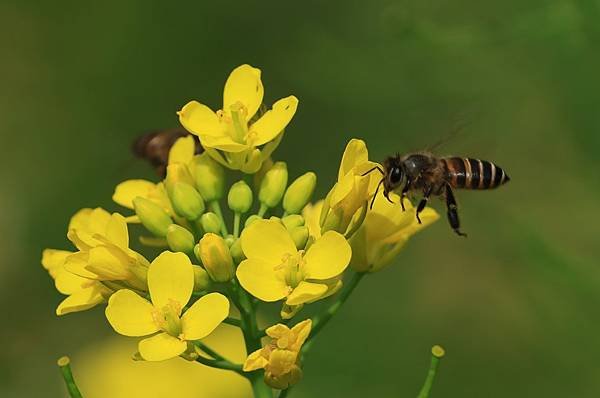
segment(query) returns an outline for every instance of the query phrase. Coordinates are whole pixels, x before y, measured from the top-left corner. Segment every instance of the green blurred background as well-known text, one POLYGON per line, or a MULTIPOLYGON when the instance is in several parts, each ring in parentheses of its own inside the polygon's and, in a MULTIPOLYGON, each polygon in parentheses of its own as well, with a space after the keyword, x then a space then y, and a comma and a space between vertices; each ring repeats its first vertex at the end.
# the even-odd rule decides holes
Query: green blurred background
POLYGON ((298 111, 275 158, 287 160, 292 177, 310 169, 319 172, 318 196, 323 196, 335 178, 343 147, 351 136, 366 139, 372 158, 425 148, 461 125, 461 131, 440 150, 442 154, 467 155, 495 161, 510 173, 511 183, 494 192, 458 192, 466 239, 457 238, 443 220, 413 239, 392 267, 367 278, 322 335, 305 363, 305 378, 292 396, 415 397, 428 369, 430 346, 437 342, 447 349, 433 393, 434 397, 592 397, 600 396, 600 281, 598 236, 600 187, 597 171, 600 166, 600 1, 421 1, 187 2, 111 1, 97 2, 0 1, 0 127, 2 160, 0 198, 0 310, 4 317, 0 331, 0 397, 63 397, 64 391, 55 363, 57 356, 88 350, 114 334, 99 309, 58 318, 53 314, 60 297, 39 261, 43 247, 69 248, 65 235, 68 218, 79 208, 99 205, 116 211, 110 199, 115 184, 127 178, 154 178, 151 168, 133 159, 128 148, 133 138, 147 129, 177 126, 175 111, 192 98, 219 108, 224 80, 235 66, 247 62, 262 69, 267 103, 292 93, 301 100, 298 111))

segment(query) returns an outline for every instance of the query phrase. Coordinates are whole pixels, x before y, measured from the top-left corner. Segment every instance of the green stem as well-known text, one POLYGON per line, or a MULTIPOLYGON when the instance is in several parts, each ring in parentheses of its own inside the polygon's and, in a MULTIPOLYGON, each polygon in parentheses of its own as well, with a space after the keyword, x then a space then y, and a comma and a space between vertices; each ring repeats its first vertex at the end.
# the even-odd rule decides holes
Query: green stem
POLYGON ((225 360, 210 359, 202 356, 198 356, 196 361, 210 367, 227 370, 233 371, 241 375, 244 375, 241 364, 235 364, 225 360))
POLYGON ((273 398, 273 390, 264 382, 263 371, 257 371, 252 373, 249 377, 252 387, 255 398, 273 398))
POLYGON ((241 320, 229 317, 222 322, 236 327, 241 327, 241 320))
POLYGON ((228 234, 227 226, 225 224, 223 216, 219 202, 216 200, 212 200, 209 204, 211 211, 216 214, 219 218, 220 219, 221 235, 225 238, 228 234))
POLYGON ((71 398, 82 398, 82 395, 73 377, 70 365, 70 359, 65 356, 58 359, 57 363, 60 369, 68 391, 71 398))
POLYGON ((234 213, 234 217, 233 234, 235 238, 237 238, 239 237, 240 219, 240 213, 236 212, 234 213))
POLYGON ((345 302, 362 279, 366 273, 356 272, 352 277, 343 290, 336 301, 324 312, 313 317, 311 331, 309 339, 304 345, 301 351, 304 355, 310 348, 315 337, 337 312, 345 302))
POLYGON ((209 355, 216 360, 228 362, 232 362, 227 360, 223 357, 223 356, 218 353, 205 344, 200 341, 194 341, 194 345, 204 352, 209 355))
POLYGON ((444 354, 443 348, 439 346, 434 346, 432 349, 432 353, 430 367, 426 378, 422 388, 417 398, 428 398, 436 375, 438 365, 440 361, 444 354))
POLYGON ((261 202, 259 210, 257 214, 259 217, 264 218, 264 216, 268 210, 268 206, 262 203, 261 202))

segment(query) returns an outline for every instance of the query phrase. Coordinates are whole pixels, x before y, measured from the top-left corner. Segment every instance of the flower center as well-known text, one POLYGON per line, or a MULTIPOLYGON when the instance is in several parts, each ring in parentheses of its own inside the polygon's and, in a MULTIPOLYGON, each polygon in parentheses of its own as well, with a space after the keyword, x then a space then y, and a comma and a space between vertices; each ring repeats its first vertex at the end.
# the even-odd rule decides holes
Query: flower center
POLYGON ((242 103, 238 101, 230 106, 230 110, 232 126, 232 136, 233 140, 239 143, 245 143, 245 139, 248 132, 248 128, 246 120, 247 109, 242 103))
POLYGON ((275 270, 284 270, 286 284, 292 288, 296 288, 301 281, 304 280, 304 275, 302 270, 304 263, 303 257, 304 251, 300 250, 294 254, 286 253, 282 258, 282 263, 275 267, 275 270))
POLYGON ((155 308, 152 314, 154 321, 160 329, 175 337, 179 337, 182 331, 181 322, 179 315, 181 311, 181 305, 176 301, 170 299, 166 305, 159 309, 155 308))

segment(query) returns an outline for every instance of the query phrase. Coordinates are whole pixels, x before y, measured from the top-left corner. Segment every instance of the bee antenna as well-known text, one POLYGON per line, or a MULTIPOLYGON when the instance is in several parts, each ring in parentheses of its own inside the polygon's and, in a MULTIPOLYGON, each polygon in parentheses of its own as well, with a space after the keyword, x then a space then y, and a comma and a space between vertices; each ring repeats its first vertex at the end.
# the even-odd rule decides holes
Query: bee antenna
POLYGON ((384 171, 378 166, 375 166, 364 173, 360 175, 363 176, 365 176, 376 170, 380 172, 383 175, 385 175, 384 171))

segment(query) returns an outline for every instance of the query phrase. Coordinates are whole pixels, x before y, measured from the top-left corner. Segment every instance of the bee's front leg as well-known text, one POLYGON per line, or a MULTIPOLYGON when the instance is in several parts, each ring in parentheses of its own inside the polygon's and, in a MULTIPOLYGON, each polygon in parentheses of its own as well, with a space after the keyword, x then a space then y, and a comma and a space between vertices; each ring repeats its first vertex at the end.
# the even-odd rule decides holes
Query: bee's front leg
POLYGON ((405 211, 404 200, 404 199, 411 188, 411 186, 412 182, 411 181, 408 177, 406 183, 401 191, 400 200, 402 211, 405 211))

